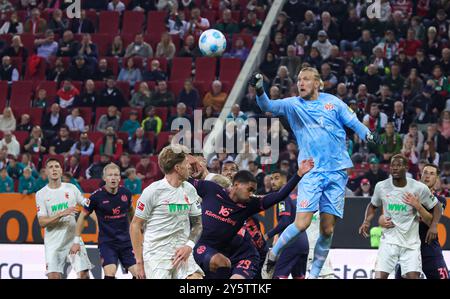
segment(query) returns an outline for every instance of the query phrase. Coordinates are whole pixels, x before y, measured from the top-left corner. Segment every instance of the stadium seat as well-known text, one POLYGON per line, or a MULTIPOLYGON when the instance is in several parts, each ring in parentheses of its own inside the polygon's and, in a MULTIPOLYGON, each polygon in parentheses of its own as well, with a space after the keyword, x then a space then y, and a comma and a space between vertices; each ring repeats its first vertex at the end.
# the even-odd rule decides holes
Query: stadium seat
POLYGON ((163 147, 167 145, 169 137, 169 136, 171 133, 172 132, 165 131, 158 133, 156 140, 156 149, 155 153, 157 154, 161 151, 163 147))
POLYGON ((178 80, 174 81, 168 81, 168 86, 169 90, 173 92, 176 98, 178 98, 179 95, 184 86, 184 80, 178 80))
POLYGON ((20 35, 21 39, 21 40, 25 48, 30 49, 34 49, 34 42, 36 38, 35 35, 34 35, 30 33, 23 33, 20 35))
POLYGON ((47 63, 44 58, 40 62, 35 73, 33 74, 30 73, 30 68, 28 67, 30 58, 28 58, 25 70, 24 80, 40 81, 46 79, 45 74, 46 76, 46 71, 47 63))
MULTIPOLYGON (((154 163, 156 171, 156 174, 154 179, 155 181, 163 178, 164 176, 160 168, 159 166, 158 168, 158 155, 152 155, 154 156, 150 156, 150 161, 154 163)), ((161 151, 157 151, 158 154, 161 151)))
POLYGON ((113 35, 118 34, 119 30, 119 26, 120 16, 119 12, 115 11, 101 11, 99 15, 99 33, 104 33, 113 35))
MULTIPOLYGON (((11 63, 13 67, 14 67, 18 70, 19 74, 19 78, 22 78, 23 72, 23 68, 24 66, 22 62, 22 57, 10 57, 11 59, 11 63)), ((45 67, 44 70, 45 72, 45 67)))
POLYGON ((214 10, 209 10, 205 9, 201 12, 201 16, 204 18, 208 19, 208 20, 210 24, 210 28, 214 27, 214 26, 216 22, 217 16, 217 12, 214 10))
POLYGON ((219 80, 222 81, 226 81, 235 82, 240 72, 241 66, 241 62, 239 59, 235 58, 221 58, 220 61, 220 71, 219 80))
POLYGON ((60 161, 61 165, 64 165, 64 160, 65 160, 63 155, 56 155, 46 154, 43 156, 42 163, 44 166, 46 162, 49 158, 53 158, 56 159, 60 161))
POLYGON ((104 89, 106 85, 105 81, 94 81, 95 89, 96 92, 99 92, 104 89))
POLYGON ((122 93, 124 97, 127 102, 131 99, 130 92, 130 85, 128 81, 116 81, 116 86, 122 93))
MULTIPOLYGON (((96 127, 99 120, 101 116, 107 114, 108 107, 97 107, 95 111, 95 121, 93 125, 94 125, 94 131, 96 127)), ((97 140, 96 138, 95 140, 97 140)))
POLYGON ((108 68, 111 69, 114 75, 114 76, 118 76, 119 69, 119 65, 118 58, 114 57, 102 57, 100 58, 105 58, 107 60, 108 68))
POLYGON ((213 80, 216 78, 217 68, 217 58, 211 57, 200 57, 195 59, 195 80, 198 81, 204 81, 213 80))
MULTIPOLYGON (((23 152, 23 147, 25 143, 25 140, 29 137, 30 133, 26 131, 16 131, 15 130, 14 135, 19 143, 21 147, 21 152, 23 152)), ((37 164, 36 165, 37 167, 37 164)))
POLYGON ((56 95, 58 86, 56 81, 47 81, 45 80, 43 81, 34 82, 34 86, 33 90, 35 91, 35 97, 37 97, 38 90, 40 89, 44 89, 46 90, 49 101, 53 102, 54 99, 56 95))
POLYGON ((80 156, 80 176, 85 177, 85 173, 87 168, 89 167, 90 163, 90 156, 88 156, 82 155, 84 156, 80 156))
POLYGON ((149 33, 162 32, 167 31, 166 24, 167 11, 149 11, 147 14, 147 18, 146 31, 149 35, 149 33))
POLYGON ((12 108, 15 116, 18 121, 20 120, 20 116, 24 114, 29 114, 30 116, 30 120, 33 125, 41 125, 43 116, 44 109, 35 107, 33 108, 25 107, 21 107, 23 108, 12 108))
POLYGON ((166 124, 168 116, 168 107, 155 107, 155 114, 161 118, 163 125, 166 124))
POLYGON ((144 12, 136 11, 125 11, 123 15, 123 19, 122 32, 128 33, 129 32, 142 32, 143 30, 144 21, 145 17, 144 12))
POLYGON ((85 121, 85 125, 90 127, 91 126, 92 120, 93 112, 91 107, 78 107, 80 111, 80 115, 83 119, 85 121))
POLYGON ((117 133, 117 137, 123 141, 125 143, 127 142, 128 138, 128 132, 118 131, 117 133))
POLYGON ((141 155, 130 155, 130 163, 135 167, 136 167, 138 163, 139 163, 141 159, 141 155))
POLYGON ((108 53, 114 38, 114 35, 107 34, 103 34, 97 33, 99 34, 92 34, 92 39, 93 43, 97 45, 98 55, 99 57, 104 56, 106 56, 108 53))
POLYGON ((32 92, 33 82, 31 81, 16 81, 12 83, 11 91, 10 106, 14 108, 22 108, 31 107, 32 92))
POLYGON ((92 193, 101 187, 100 186, 102 179, 86 179, 79 182, 80 186, 82 189, 84 193, 92 193))
POLYGON ((7 104, 8 92, 8 82, 6 81, 0 81, 0 111, 2 112, 4 108, 5 108, 7 104))
POLYGON ((232 17, 233 21, 237 23, 238 25, 241 21, 241 11, 239 10, 237 11, 232 11, 232 17))
POLYGON ((97 32, 99 27, 99 23, 97 11, 92 9, 88 9, 90 10, 86 10, 86 18, 90 20, 93 24, 96 30, 97 32))
POLYGON ((172 67, 171 71, 170 80, 184 80, 188 78, 191 78, 192 70, 192 60, 193 59, 189 58, 174 57, 172 60, 172 67))
POLYGON ((246 48, 247 47, 250 51, 253 45, 253 36, 249 34, 245 34, 243 33, 241 34, 233 34, 232 38, 232 42, 231 46, 234 46, 236 41, 238 38, 242 38, 244 42, 246 48))
POLYGON ((144 62, 144 59, 141 57, 136 56, 131 58, 125 59, 122 60, 122 68, 126 68, 129 59, 133 59, 134 63, 134 67, 137 68, 139 68, 142 72, 143 68, 144 62))
POLYGON ((98 140, 103 138, 104 136, 105 135, 101 132, 95 131, 90 131, 86 132, 88 133, 88 139, 95 144, 98 140))

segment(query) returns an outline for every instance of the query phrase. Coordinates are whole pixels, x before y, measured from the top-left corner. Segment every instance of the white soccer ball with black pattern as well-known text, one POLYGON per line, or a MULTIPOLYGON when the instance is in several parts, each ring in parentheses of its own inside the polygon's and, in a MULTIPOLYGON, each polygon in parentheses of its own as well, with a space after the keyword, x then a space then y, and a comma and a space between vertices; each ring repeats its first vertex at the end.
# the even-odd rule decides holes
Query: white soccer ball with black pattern
POLYGON ((205 30, 201 35, 199 39, 199 48, 201 52, 204 56, 208 56, 212 57, 217 56, 221 56, 226 49, 226 43, 227 45, 226 39, 223 33, 217 30, 213 29, 205 30))

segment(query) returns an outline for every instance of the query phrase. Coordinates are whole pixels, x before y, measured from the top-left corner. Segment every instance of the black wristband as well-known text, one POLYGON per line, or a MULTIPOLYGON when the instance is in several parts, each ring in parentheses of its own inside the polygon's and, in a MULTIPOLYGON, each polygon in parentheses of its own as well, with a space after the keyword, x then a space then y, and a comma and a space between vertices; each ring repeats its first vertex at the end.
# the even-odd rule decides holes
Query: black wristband
POLYGON ((264 88, 256 88, 256 92, 258 96, 262 96, 264 93, 264 88))

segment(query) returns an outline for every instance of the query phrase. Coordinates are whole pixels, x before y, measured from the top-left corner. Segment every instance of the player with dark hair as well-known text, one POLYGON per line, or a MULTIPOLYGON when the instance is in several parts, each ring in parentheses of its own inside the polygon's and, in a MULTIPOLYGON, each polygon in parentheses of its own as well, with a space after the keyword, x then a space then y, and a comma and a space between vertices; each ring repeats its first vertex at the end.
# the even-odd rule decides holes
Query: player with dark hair
MULTIPOLYGON (((422 270, 427 279, 448 279, 448 269, 442 253, 442 249, 439 243, 438 237, 430 242, 426 242, 426 236, 429 229, 437 231, 437 227, 430 228, 425 222, 420 219, 419 228, 419 232, 421 243, 422 270)), ((423 169, 422 173, 421 180, 430 190, 438 200, 440 205, 442 206, 442 210, 445 210, 446 204, 446 198, 438 195, 434 188, 437 182, 440 172, 438 167, 433 164, 426 164, 423 169)), ((387 229, 393 227, 394 225, 391 219, 381 215, 379 221, 380 226, 387 229)), ((397 267, 396 276, 397 280, 401 278, 401 267, 397 267)), ((426 210, 431 214, 433 210, 426 210)), ((435 223, 438 223, 440 219, 436 219, 435 223)))
POLYGON ((268 254, 263 269, 263 278, 272 278, 275 264, 283 249, 295 238, 309 227, 315 212, 320 210, 320 234, 314 250, 314 257, 309 278, 317 278, 328 255, 337 218, 343 218, 344 198, 348 178, 346 169, 354 167, 347 151, 345 126, 354 130, 362 140, 373 142, 378 141, 378 136, 359 121, 355 114, 342 100, 330 94, 319 92, 324 86, 319 73, 316 68, 306 67, 299 72, 297 86, 300 96, 276 100, 270 100, 264 91, 263 84, 263 77, 260 73, 253 75, 250 81, 250 85, 256 88, 256 99, 259 106, 264 112, 270 112, 276 116, 282 116, 286 117, 297 139, 297 143, 301 148, 298 158, 299 162, 307 157, 313 157, 316 166, 301 182, 298 188, 298 197, 295 221, 285 229, 272 249, 268 254))
POLYGON ((62 183, 61 179, 63 171, 61 163, 58 159, 53 158, 49 158, 45 164, 46 173, 49 181, 48 184, 36 193, 37 214, 39 225, 45 229, 44 242, 45 247, 46 273, 49 279, 61 279, 64 272, 64 268, 67 260, 68 259, 80 278, 89 279, 89 271, 92 267, 81 239, 78 240, 81 245, 81 250, 74 255, 70 255, 70 249, 75 237, 75 231, 76 223, 75 216, 77 212, 77 205, 84 205, 86 200, 78 189, 73 184, 67 183, 62 183))
POLYGON ((390 223, 383 229, 375 269, 375 279, 387 279, 389 275, 395 268, 398 263, 401 268, 401 273, 404 278, 411 279, 418 279, 422 269, 421 254, 420 250, 421 242, 419 235, 419 215, 429 227, 425 236, 425 242, 429 243, 437 237, 437 225, 442 212, 441 206, 425 184, 406 177, 408 165, 408 160, 405 156, 398 154, 391 158, 390 171, 392 177, 377 183, 371 201, 367 206, 363 223, 358 230, 360 234, 367 238, 371 221, 375 215, 376 209, 382 207, 385 216, 390 223), (431 214, 426 210, 433 210, 431 214))
POLYGON ((117 271, 118 260, 125 269, 131 272, 134 277, 136 277, 136 261, 132 250, 132 246, 129 233, 129 223, 134 214, 134 209, 132 205, 132 194, 127 188, 119 186, 120 180, 120 169, 118 165, 110 162, 103 170, 103 178, 105 185, 101 188, 97 190, 91 195, 79 217, 77 223, 75 241, 71 249, 71 253, 75 253, 79 251, 80 247, 78 241, 84 227, 86 217, 95 212, 99 227, 98 246, 105 279, 114 279, 117 271))
MULTIPOLYGON (((273 278, 282 279, 287 279, 291 274, 294 279, 305 279, 307 262, 309 250, 308 240, 306 232, 301 232, 282 252, 276 264, 273 276, 273 278)), ((277 204, 277 218, 278 224, 266 234, 265 238, 269 239, 282 232, 285 229, 295 220, 297 199, 296 194, 291 193, 282 201, 277 204)), ((272 191, 278 191, 286 184, 288 175, 285 171, 277 170, 271 173, 272 191)))
POLYGON ((232 186, 226 190, 213 182, 190 179, 202 200, 202 220, 204 227, 202 234, 194 249, 194 258, 203 270, 207 278, 217 278, 250 279, 256 275, 259 260, 258 255, 249 257, 243 254, 254 248, 246 248, 237 242, 233 242, 235 236, 242 228, 245 222, 250 216, 267 209, 287 197, 302 177, 314 167, 314 161, 311 159, 301 161, 297 174, 278 192, 259 197, 252 196, 256 189, 256 179, 249 171, 243 170, 236 173, 233 178, 232 186))

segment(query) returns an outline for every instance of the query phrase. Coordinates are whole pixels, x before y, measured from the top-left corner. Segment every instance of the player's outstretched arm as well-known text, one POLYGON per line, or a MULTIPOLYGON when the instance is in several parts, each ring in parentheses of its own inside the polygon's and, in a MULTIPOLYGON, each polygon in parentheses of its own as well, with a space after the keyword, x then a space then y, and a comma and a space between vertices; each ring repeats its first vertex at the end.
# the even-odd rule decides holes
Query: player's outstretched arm
POLYGON ((380 142, 379 137, 376 131, 372 132, 362 123, 358 119, 355 114, 345 103, 341 103, 339 107, 340 107, 339 113, 339 117, 344 125, 352 129, 358 135, 360 139, 369 142, 377 144, 380 142))
POLYGON ((262 74, 257 73, 253 75, 248 83, 255 88, 257 96, 256 97, 256 101, 261 110, 265 112, 270 112, 278 115, 282 115, 286 114, 286 110, 288 106, 287 102, 283 100, 270 100, 264 90, 263 85, 263 78, 262 74))
POLYGON ((134 216, 131 222, 130 227, 130 236, 135 257, 136 261, 136 271, 138 279, 145 279, 145 274, 143 262, 143 236, 142 229, 144 225, 145 220, 138 217, 134 216))
POLYGON ((80 237, 83 230, 86 217, 88 217, 90 213, 88 211, 84 210, 83 209, 79 216, 76 225, 75 236, 73 244, 70 250, 70 254, 76 254, 80 249, 80 243, 81 239, 80 237))
POLYGON ((377 207, 372 204, 373 203, 369 203, 366 209, 365 214, 364 220, 362 224, 359 229, 359 234, 360 234, 366 238, 369 237, 369 233, 370 223, 372 220, 374 218, 377 207))

